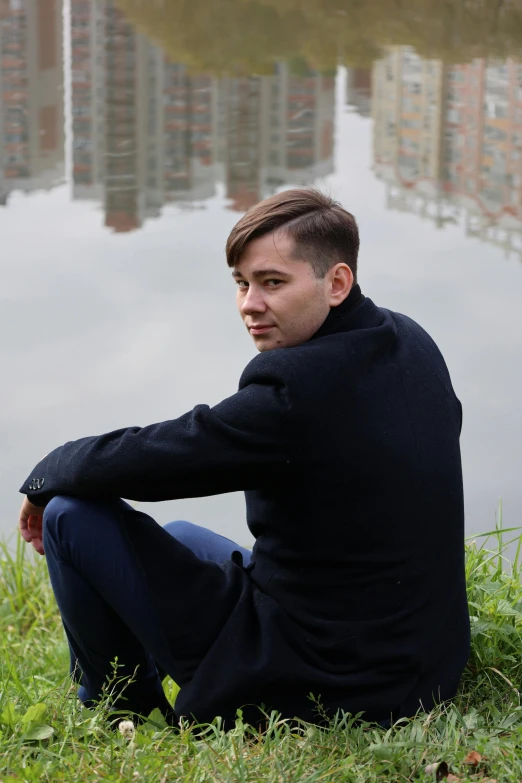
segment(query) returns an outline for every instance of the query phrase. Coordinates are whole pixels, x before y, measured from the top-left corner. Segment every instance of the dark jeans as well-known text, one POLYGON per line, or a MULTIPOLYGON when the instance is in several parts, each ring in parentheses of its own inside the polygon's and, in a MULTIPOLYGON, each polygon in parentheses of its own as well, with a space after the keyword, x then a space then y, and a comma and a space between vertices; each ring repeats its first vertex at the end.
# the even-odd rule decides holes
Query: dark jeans
POLYGON ((233 542, 204 528, 181 521, 161 527, 152 518, 121 500, 108 502, 92 502, 69 497, 55 497, 46 507, 44 515, 44 544, 51 581, 68 639, 71 653, 71 671, 80 685, 78 696, 88 706, 99 700, 111 676, 112 707, 147 715, 157 706, 166 715, 170 710, 161 683, 161 676, 168 672, 179 685, 190 679, 227 615, 229 600, 225 573, 221 566, 236 550, 242 553, 244 565, 248 564, 251 553, 233 542), (122 688, 114 679, 127 681, 122 688))

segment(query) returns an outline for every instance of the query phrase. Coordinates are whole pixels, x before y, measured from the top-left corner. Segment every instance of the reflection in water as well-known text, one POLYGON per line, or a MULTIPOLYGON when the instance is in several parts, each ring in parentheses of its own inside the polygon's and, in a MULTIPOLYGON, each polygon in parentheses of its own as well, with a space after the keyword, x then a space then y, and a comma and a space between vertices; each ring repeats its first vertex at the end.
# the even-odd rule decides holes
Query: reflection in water
POLYGON ((502 247, 508 254, 514 251, 522 260, 522 65, 512 60, 492 61, 477 58, 467 65, 448 65, 438 60, 423 59, 407 47, 394 47, 373 65, 374 171, 387 185, 387 208, 413 212, 434 222, 438 227, 463 219, 467 234, 502 247))
POLYGON ((371 116, 372 106, 372 72, 370 68, 347 68, 346 97, 346 102, 348 106, 353 106, 357 113, 363 117, 367 117, 371 116))
POLYGON ((253 0, 113 0, 140 29, 162 45, 166 53, 198 70, 211 69, 218 73, 238 66, 250 72, 265 73, 276 59, 307 58, 318 70, 333 69, 339 64, 354 67, 369 67, 386 45, 412 45, 421 56, 439 58, 447 62, 463 62, 486 55, 503 58, 519 54, 522 35, 522 3, 517 0, 365 0, 253 0))
POLYGON ((296 76, 284 62, 275 62, 271 75, 218 77, 209 73, 191 74, 182 63, 170 61, 161 48, 137 32, 112 3, 72 1, 72 86, 74 198, 95 198, 104 202, 106 226, 120 232, 137 229, 147 217, 158 216, 164 203, 200 201, 214 196, 217 182, 224 181, 232 209, 243 211, 285 183, 309 184, 333 170, 334 79, 305 68, 296 76))
POLYGON ((59 0, 41 0, 37 3, 26 0, 1 0, 0 5, 0 205, 5 205, 11 192, 17 190, 29 192, 39 189, 50 189, 61 181, 64 175, 64 131, 62 37, 62 9, 59 0))
MULTIPOLYGON (((213 197, 217 183, 224 181, 231 208, 242 211, 285 184, 310 184, 333 171, 334 78, 311 69, 300 56, 293 62, 275 61, 264 75, 233 75, 190 69, 175 60, 176 26, 164 24, 171 14, 173 23, 184 8, 182 1, 160 2, 152 8, 136 0, 120 3, 128 16, 111 0, 71 0, 73 151, 74 197, 100 200, 104 205, 106 226, 120 232, 138 228, 146 218, 160 215, 163 205, 172 202, 190 203, 213 197), (158 36, 163 48, 135 30, 128 19, 133 19, 158 36)), ((521 166, 522 130, 522 67, 511 60, 489 62, 479 57, 464 65, 447 64, 443 59, 424 59, 407 46, 391 47, 369 68, 348 68, 347 101, 364 116, 374 115, 374 173, 387 183, 387 208, 410 211, 433 220, 438 227, 464 219, 466 233, 522 255, 521 166)), ((474 20, 475 26, 498 32, 490 47, 506 41, 506 14, 520 23, 518 4, 510 3, 496 19, 485 6, 474 20)), ((194 36, 195 60, 203 61, 202 40, 194 36)), ((266 2, 264 22, 269 24, 276 9, 266 2)), ((223 1, 220 8, 246 23, 229 4, 223 1)), ((438 30, 444 30, 444 9, 439 9, 438 30)), ((453 37, 444 37, 443 54, 453 37)), ((405 34, 417 36, 415 24, 405 34)), ((366 17, 359 8, 363 30, 366 17)), ((257 12, 247 3, 244 12, 257 12)), ((375 52, 377 41, 367 47, 375 52)))
MULTIPOLYGON (((313 19, 314 2, 298 13, 296 4, 245 3, 241 12, 227 0, 218 3, 221 15, 239 24, 280 25, 271 45, 256 52, 268 74, 252 75, 232 63, 224 76, 225 57, 218 40, 210 47, 197 23, 188 35, 197 71, 176 60, 174 46, 187 53, 177 27, 164 23, 180 21, 186 5, 180 0, 162 0, 152 6, 136 0, 71 0, 73 155, 73 198, 102 202, 106 226, 119 233, 139 228, 147 218, 159 216, 164 204, 200 202, 215 195, 217 183, 224 182, 231 209, 242 211, 285 184, 312 184, 333 171, 334 80, 329 72, 315 70, 302 58, 303 42, 289 23, 299 30, 313 19), (274 60, 279 45, 298 52, 290 61, 274 60), (206 45, 213 69, 201 70, 206 45), (160 44, 136 30, 149 30, 160 44)), ((414 212, 439 226, 463 220, 467 234, 522 255, 522 66, 512 59, 494 60, 476 57, 466 64, 451 64, 446 57, 454 53, 456 28, 448 35, 446 11, 439 5, 427 4, 422 11, 433 16, 433 30, 438 31, 439 59, 425 59, 408 46, 389 46, 371 67, 348 67, 347 103, 374 120, 374 172, 387 186, 387 208, 414 212)), ((62 32, 62 9, 59 0, 0 0, 0 204, 5 204, 12 190, 50 189, 62 180, 64 171, 62 32)), ((490 5, 453 3, 457 21, 467 7, 468 27, 459 30, 461 53, 473 46, 469 30, 482 31, 481 45, 495 52, 513 45, 522 22, 520 3, 508 1, 493 12, 490 5)), ((343 19, 349 9, 367 55, 379 51, 379 29, 370 37, 371 4, 351 9, 335 2, 318 25, 316 46, 333 33, 330 23, 337 7, 337 31, 334 36, 342 53, 354 26, 347 28, 343 19)), ((419 13, 398 8, 393 34, 416 40, 421 48, 432 49, 437 38, 422 40, 419 13)), ((314 59, 332 65, 332 46, 311 51, 314 59)), ((357 47, 349 55, 361 58, 357 47)))

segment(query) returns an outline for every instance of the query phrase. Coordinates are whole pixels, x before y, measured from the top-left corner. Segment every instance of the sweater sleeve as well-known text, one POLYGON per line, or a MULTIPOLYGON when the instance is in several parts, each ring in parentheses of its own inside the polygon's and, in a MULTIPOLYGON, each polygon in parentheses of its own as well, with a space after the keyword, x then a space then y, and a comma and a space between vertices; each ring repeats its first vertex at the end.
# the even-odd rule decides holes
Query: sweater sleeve
POLYGON ((179 418, 143 427, 131 427, 69 442, 52 451, 37 464, 20 489, 36 505, 44 506, 53 496, 61 494, 93 499, 121 497, 141 501, 153 501, 210 495, 248 489, 258 489, 279 476, 283 481, 292 464, 292 394, 289 388, 287 371, 281 371, 281 362, 267 360, 262 353, 250 363, 242 375, 239 391, 214 407, 199 405, 179 418))

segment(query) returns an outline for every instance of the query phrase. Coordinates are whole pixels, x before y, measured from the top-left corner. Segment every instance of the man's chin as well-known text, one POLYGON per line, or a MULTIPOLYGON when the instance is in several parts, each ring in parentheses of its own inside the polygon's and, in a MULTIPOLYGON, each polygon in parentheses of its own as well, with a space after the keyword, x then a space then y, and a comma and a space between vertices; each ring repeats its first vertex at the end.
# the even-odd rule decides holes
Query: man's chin
POLYGON ((268 339, 256 338, 254 340, 256 348, 260 352, 264 352, 276 349, 282 348, 289 347, 283 339, 273 339, 275 338, 268 339))
POLYGON ((282 347, 273 337, 263 336, 258 336, 253 338, 255 345, 259 352, 265 352, 273 349, 278 347, 282 347))
POLYGON ((260 340, 255 340, 255 344, 258 351, 261 352, 265 352, 271 350, 277 346, 262 341, 260 340))

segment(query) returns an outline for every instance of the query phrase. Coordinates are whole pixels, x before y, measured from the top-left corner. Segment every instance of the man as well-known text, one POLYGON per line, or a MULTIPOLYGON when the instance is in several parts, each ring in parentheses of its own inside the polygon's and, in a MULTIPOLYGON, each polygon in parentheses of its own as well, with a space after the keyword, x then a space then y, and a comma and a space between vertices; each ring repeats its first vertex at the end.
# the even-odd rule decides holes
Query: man
POLYGON ((464 576, 463 501, 459 440, 462 413, 442 357, 432 339, 410 318, 379 307, 363 296, 356 281, 359 238, 354 217, 325 195, 312 190, 288 190, 257 204, 234 226, 227 243, 227 259, 237 285, 237 304, 242 318, 260 352, 244 370, 236 394, 212 408, 201 404, 180 418, 142 428, 133 427, 64 444, 43 459, 24 482, 20 525, 23 537, 48 558, 51 579, 81 683, 79 697, 88 705, 99 699, 116 657, 120 676, 136 675, 113 704, 144 715, 155 707, 169 711, 158 672, 168 672, 181 687, 175 713, 205 722, 219 715, 229 722, 241 706, 246 720, 258 720, 257 706, 313 721, 342 709, 381 722, 409 715, 454 696, 469 652, 469 623, 464 576), (256 540, 252 554, 225 539, 183 522, 165 528, 119 499, 151 501, 215 494, 245 490, 248 525, 256 540))

